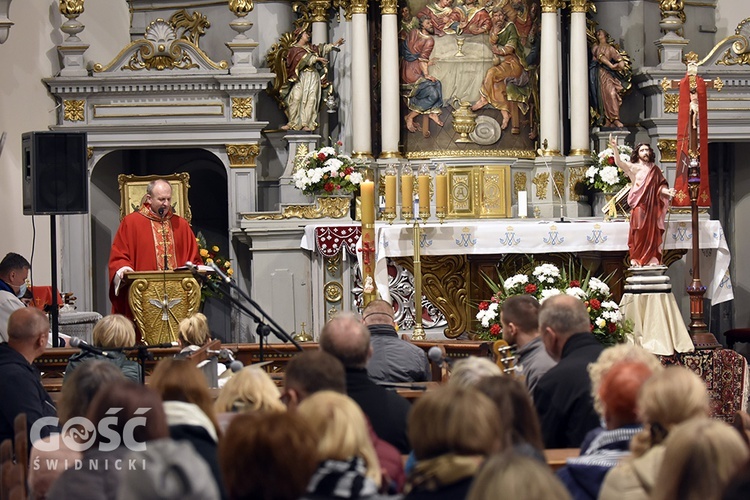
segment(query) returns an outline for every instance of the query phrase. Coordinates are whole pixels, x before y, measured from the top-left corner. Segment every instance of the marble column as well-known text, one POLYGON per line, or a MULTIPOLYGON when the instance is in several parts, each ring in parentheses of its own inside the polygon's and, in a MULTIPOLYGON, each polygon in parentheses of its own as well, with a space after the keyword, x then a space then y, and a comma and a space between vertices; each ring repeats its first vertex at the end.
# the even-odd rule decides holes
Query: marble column
POLYGON ((352 119, 353 125, 352 136, 352 156, 363 158, 372 158, 371 133, 371 117, 370 104, 371 100, 368 27, 367 20, 367 0, 353 0, 351 4, 352 16, 351 22, 352 32, 352 58, 351 71, 352 93, 352 119))
POLYGON ((381 19, 382 23, 381 38, 381 134, 382 150, 380 158, 392 158, 401 157, 398 148, 400 134, 399 111, 399 74, 398 39, 397 0, 381 0, 381 19))
POLYGON ((570 41, 570 110, 571 142, 569 156, 585 156, 590 154, 589 123, 588 66, 588 56, 586 26, 586 0, 570 0, 571 12, 570 41))
POLYGON ((559 0, 542 0, 541 43, 540 72, 540 139, 542 146, 545 150, 545 155, 556 156, 560 154, 560 92, 559 88, 560 74, 558 63, 558 31, 559 17, 558 12, 559 0))

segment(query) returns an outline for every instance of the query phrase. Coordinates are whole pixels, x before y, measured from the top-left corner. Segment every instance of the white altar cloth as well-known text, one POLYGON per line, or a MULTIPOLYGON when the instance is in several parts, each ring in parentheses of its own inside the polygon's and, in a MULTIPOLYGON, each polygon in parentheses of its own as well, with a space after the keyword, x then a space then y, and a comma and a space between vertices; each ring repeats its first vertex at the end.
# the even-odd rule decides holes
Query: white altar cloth
MULTIPOLYGON (((420 247, 422 255, 494 254, 518 253, 527 254, 627 251, 629 223, 624 221, 605 222, 599 219, 580 220, 569 223, 533 219, 527 220, 506 219, 500 220, 446 222, 442 225, 434 222, 421 226, 422 232, 420 247)), ((730 254, 720 221, 702 219, 699 223, 701 258, 701 280, 707 289, 705 297, 711 300, 712 305, 733 299, 733 290, 729 274, 730 254)), ((386 257, 405 257, 413 255, 413 226, 400 223, 389 224, 376 222, 376 280, 381 297, 389 301, 386 257)), ((666 249, 688 249, 687 261, 689 265, 692 261, 691 252, 693 235, 690 220, 671 220, 665 233, 666 249)), ((320 225, 307 225, 301 244, 302 248, 315 251, 314 230, 320 225)), ((345 226, 350 224, 327 224, 324 226, 345 226)))

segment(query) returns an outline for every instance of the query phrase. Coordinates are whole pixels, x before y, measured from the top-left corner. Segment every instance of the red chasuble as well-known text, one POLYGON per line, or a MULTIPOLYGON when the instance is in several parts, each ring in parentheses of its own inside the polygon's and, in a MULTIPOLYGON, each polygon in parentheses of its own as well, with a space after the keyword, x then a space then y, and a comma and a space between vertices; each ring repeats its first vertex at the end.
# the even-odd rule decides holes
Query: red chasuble
POLYGON ((190 261, 196 264, 203 264, 195 236, 187 221, 174 214, 170 209, 163 219, 152 213, 148 205, 144 204, 139 211, 127 215, 122 221, 115 236, 112 246, 109 261, 110 299, 112 303, 112 313, 122 314, 132 319, 132 315, 128 302, 128 288, 121 286, 118 295, 115 297, 113 280, 117 271, 126 265, 137 271, 145 271, 164 270, 165 253, 169 269, 174 269, 190 261))

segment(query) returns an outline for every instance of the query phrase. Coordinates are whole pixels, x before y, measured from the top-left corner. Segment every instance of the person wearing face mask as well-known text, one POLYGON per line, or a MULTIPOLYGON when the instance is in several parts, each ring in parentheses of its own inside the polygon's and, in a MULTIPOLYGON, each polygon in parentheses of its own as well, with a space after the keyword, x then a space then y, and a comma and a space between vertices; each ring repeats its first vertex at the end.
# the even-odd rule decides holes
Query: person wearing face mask
POLYGON ((133 318, 128 302, 128 291, 121 286, 125 272, 138 271, 172 270, 190 261, 196 264, 203 264, 195 236, 186 220, 173 213, 171 204, 172 188, 166 180, 158 179, 149 183, 144 201, 139 210, 128 215, 123 219, 114 238, 109 259, 110 296, 113 314, 121 314, 131 319, 133 318))
POLYGON ((26 281, 29 272, 30 266, 29 262, 22 256, 12 252, 5 255, 0 264, 0 342, 8 342, 8 337, 7 330, 9 317, 15 311, 26 306, 20 299, 26 291, 27 286, 26 281))

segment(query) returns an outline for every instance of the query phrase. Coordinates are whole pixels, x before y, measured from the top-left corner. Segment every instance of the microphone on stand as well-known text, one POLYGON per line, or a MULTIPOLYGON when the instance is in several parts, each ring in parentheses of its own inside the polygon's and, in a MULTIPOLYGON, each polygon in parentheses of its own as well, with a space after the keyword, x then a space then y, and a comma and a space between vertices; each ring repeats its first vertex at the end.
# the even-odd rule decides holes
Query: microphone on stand
POLYGON ((427 356, 430 361, 439 365, 446 363, 449 367, 452 365, 453 359, 447 357, 443 355, 443 352, 440 347, 436 346, 432 346, 427 352, 427 356))
POLYGON ((226 283, 230 283, 231 279, 224 273, 222 271, 220 267, 216 265, 216 264, 213 260, 210 265, 210 266, 217 274, 220 278, 220 279, 226 283))
POLYGON ((92 346, 87 343, 81 339, 77 337, 70 337, 70 345, 73 347, 78 348, 84 351, 106 357, 110 359, 116 359, 115 355, 92 346))

